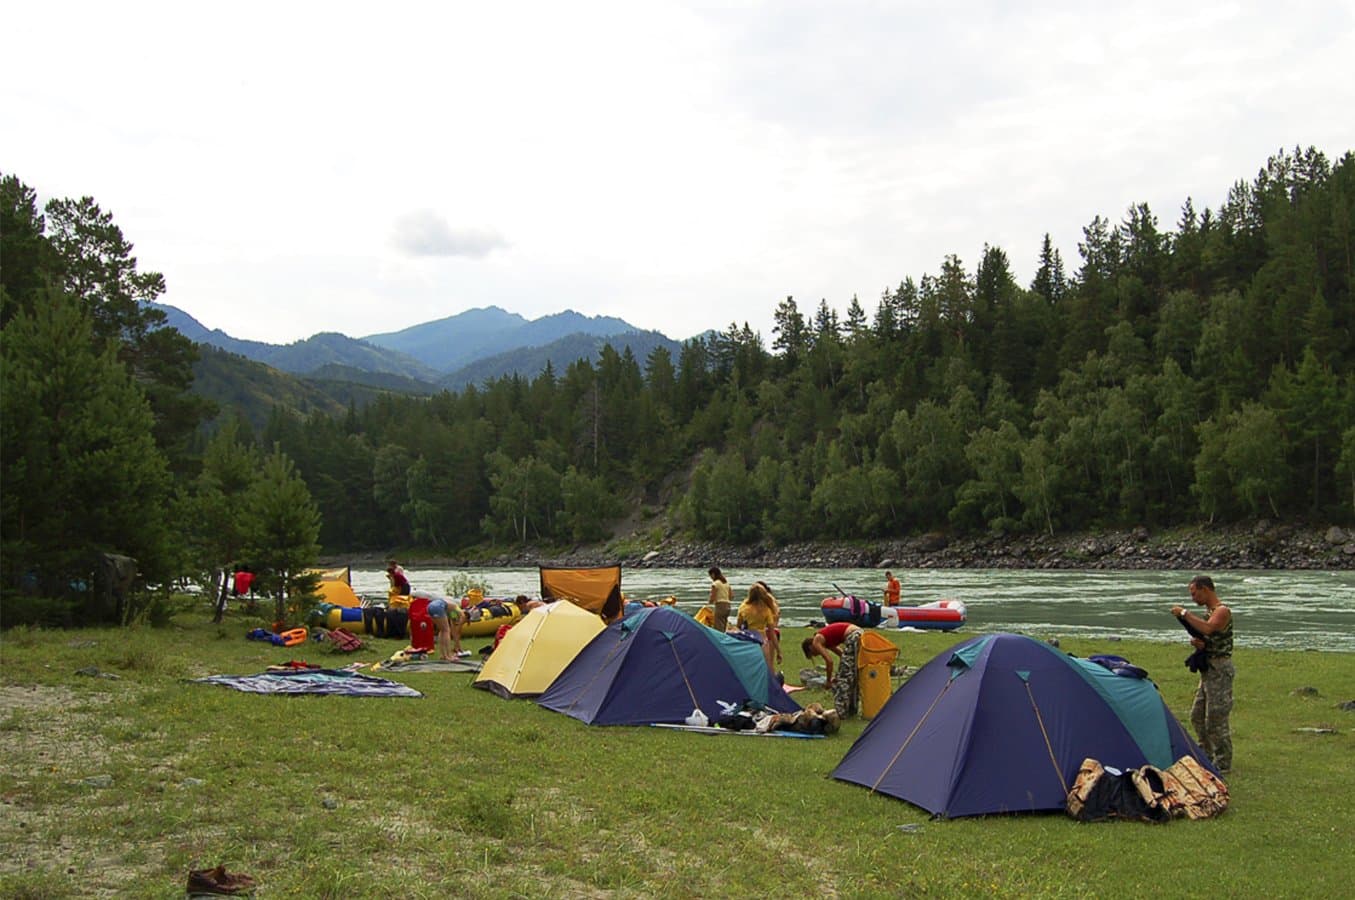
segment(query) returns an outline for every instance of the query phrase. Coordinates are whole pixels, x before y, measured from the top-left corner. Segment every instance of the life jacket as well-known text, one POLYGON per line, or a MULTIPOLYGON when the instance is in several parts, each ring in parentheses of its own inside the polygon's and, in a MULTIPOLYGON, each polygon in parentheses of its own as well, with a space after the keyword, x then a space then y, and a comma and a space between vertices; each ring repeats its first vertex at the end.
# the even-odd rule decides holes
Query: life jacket
POLYGON ((1164 792, 1164 803, 1174 816, 1192 819, 1208 818, 1223 812, 1228 807, 1229 797, 1227 784, 1192 757, 1184 756, 1161 773, 1164 792))
POLYGON ((1066 800, 1066 810, 1073 818, 1087 822, 1115 818, 1127 818, 1159 823, 1182 817, 1193 819, 1207 818, 1222 813, 1228 806, 1228 792, 1226 784, 1192 757, 1185 756, 1163 771, 1149 764, 1126 772, 1105 769, 1099 761, 1089 758, 1084 760, 1066 800))
MULTIPOLYGON (((1068 814, 1079 821, 1090 822, 1114 818, 1134 819, 1160 824, 1170 821, 1171 815, 1160 803, 1146 801, 1140 792, 1136 776, 1138 770, 1127 772, 1108 770, 1097 760, 1088 757, 1082 764, 1067 797, 1065 807, 1068 814)), ((1159 775, 1157 785, 1162 785, 1159 775)))
POLYGON ((281 646, 290 647, 304 643, 307 639, 308 633, 306 628, 302 627, 288 630, 279 633, 278 636, 281 640, 281 646))
POLYGON ((328 632, 328 639, 332 641, 337 649, 343 652, 352 652, 363 648, 364 644, 362 640, 354 635, 340 629, 333 629, 328 632))

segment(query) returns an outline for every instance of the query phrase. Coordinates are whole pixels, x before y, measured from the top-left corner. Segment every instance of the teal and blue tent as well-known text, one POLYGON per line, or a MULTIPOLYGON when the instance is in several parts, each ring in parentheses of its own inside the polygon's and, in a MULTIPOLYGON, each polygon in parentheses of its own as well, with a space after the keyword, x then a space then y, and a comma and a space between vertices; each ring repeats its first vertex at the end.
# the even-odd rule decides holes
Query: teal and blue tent
POLYGON ((1011 812, 1063 809, 1080 766, 1087 757, 1124 772, 1148 764, 1163 769, 1187 754, 1214 771, 1204 753, 1169 710, 1150 679, 1123 676, 1098 663, 1073 657, 1037 640, 1016 634, 993 634, 967 640, 937 655, 899 688, 853 744, 832 776, 909 802, 939 816, 952 817, 1011 812))
POLYGON ((597 725, 645 725, 657 723, 682 723, 698 707, 713 724, 724 713, 721 704, 741 705, 747 701, 782 712, 794 712, 800 708, 771 675, 759 644, 723 635, 696 622, 693 618, 668 606, 644 608, 609 626, 580 651, 537 701, 542 706, 597 725))

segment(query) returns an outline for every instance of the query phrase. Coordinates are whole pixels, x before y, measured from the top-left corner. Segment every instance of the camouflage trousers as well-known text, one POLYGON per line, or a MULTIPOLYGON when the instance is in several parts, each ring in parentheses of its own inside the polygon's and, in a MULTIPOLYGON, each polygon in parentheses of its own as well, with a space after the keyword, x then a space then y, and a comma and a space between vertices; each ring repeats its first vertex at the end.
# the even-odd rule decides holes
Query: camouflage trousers
POLYGON ((1191 711, 1191 721, 1202 749, 1221 773, 1230 772, 1232 759, 1232 746, 1229 717, 1233 704, 1233 684, 1235 669, 1231 658, 1210 657, 1209 662, 1209 671, 1202 673, 1191 711))
POLYGON ((844 718, 855 714, 857 710, 858 676, 857 659, 862 632, 858 630, 848 635, 841 646, 842 653, 832 688, 835 708, 840 716, 844 718))

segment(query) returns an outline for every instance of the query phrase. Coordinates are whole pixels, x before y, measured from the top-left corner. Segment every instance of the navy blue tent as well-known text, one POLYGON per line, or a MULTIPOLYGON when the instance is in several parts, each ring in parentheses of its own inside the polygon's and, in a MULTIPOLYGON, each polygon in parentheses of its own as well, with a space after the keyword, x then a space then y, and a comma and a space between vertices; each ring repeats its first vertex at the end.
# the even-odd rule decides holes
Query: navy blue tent
POLYGON ((1086 757, 1123 771, 1149 764, 1163 769, 1187 754, 1213 770, 1205 755, 1166 706, 1151 680, 1121 676, 1094 662, 1071 657, 1038 640, 1010 633, 972 638, 936 656, 903 685, 863 731, 833 773, 833 777, 908 801, 934 814, 950 817, 1006 812, 1063 809, 1077 771, 1086 757))
POLYGON ((686 614, 663 606, 642 609, 609 626, 580 651, 537 701, 540 705, 594 725, 639 725, 682 722, 699 707, 713 724, 723 713, 719 701, 739 705, 749 700, 785 713, 800 709, 768 671, 761 645, 726 636, 700 624, 686 614))

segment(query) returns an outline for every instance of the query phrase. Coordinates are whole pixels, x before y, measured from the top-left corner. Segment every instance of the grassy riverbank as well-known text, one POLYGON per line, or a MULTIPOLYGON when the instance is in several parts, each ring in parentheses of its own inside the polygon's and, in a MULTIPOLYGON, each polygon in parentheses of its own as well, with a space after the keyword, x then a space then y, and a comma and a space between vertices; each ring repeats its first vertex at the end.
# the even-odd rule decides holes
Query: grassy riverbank
MULTIPOLYGON (((524 701, 506 701, 469 687, 469 674, 402 674, 425 698, 263 697, 185 681, 204 674, 248 674, 293 658, 334 665, 383 659, 402 643, 377 640, 352 656, 335 656, 311 643, 291 650, 244 640, 248 620, 213 626, 197 610, 155 630, 7 631, 0 638, 0 844, 0 895, 8 897, 181 897, 187 869, 223 863, 258 879, 257 897, 353 897, 1080 896, 1103 893, 1131 896, 1338 896, 1355 880, 1349 841, 1355 830, 1350 778, 1355 714, 1337 706, 1355 697, 1355 658, 1348 654, 1239 650, 1232 808, 1218 820, 1155 826, 1127 823, 1081 825, 1059 814, 934 821, 916 807, 827 778, 864 724, 856 719, 825 741, 762 740, 637 728, 592 728, 524 701)), ((1174 711, 1185 719, 1195 679, 1182 665, 1185 644, 1065 640, 1062 648, 1079 655, 1113 651, 1149 669, 1174 711)), ((916 666, 965 635, 894 634, 903 662, 916 666)), ((789 628, 784 646, 795 649, 801 630, 789 628)), ((808 690, 796 699, 828 701, 826 693, 808 690)), ((787 652, 788 675, 804 663, 787 652)))

